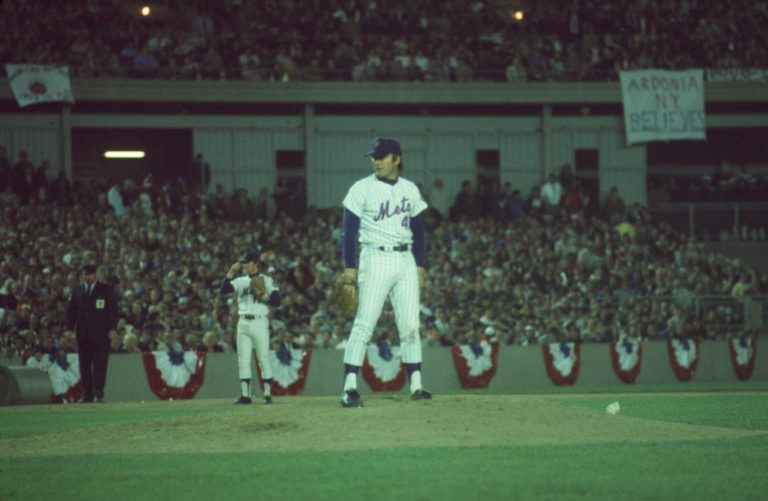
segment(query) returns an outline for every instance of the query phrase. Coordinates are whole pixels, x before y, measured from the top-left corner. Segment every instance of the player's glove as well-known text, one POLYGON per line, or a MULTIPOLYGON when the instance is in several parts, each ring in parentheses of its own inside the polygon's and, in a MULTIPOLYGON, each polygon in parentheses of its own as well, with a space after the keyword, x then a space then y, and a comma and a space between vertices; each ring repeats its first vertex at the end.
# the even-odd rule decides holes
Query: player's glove
POLYGON ((266 287, 264 278, 261 274, 251 278, 250 285, 250 289, 252 294, 256 300, 262 300, 266 292, 266 287))
POLYGON ((335 280, 332 297, 334 302, 342 315, 351 315, 355 314, 357 306, 357 290, 355 278, 345 273, 341 273, 335 280))

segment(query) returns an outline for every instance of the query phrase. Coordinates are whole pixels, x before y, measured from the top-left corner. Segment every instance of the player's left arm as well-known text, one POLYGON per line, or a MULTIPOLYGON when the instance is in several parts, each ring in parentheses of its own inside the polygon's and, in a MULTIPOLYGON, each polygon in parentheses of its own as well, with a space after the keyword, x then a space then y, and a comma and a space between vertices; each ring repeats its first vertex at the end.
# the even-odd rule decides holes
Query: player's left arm
POLYGON ((273 307, 278 307, 281 303, 281 296, 278 288, 271 277, 266 277, 266 287, 268 298, 266 304, 273 307))
POLYGON ((357 269, 357 245, 361 221, 359 217, 349 209, 345 209, 343 216, 343 234, 342 243, 343 257, 346 269, 357 269))
POLYGON ((426 259, 425 254, 425 233, 423 217, 423 211, 410 219, 410 226, 413 240, 412 249, 417 268, 420 288, 424 288, 425 276, 426 259))
POLYGON ((235 279, 236 275, 242 271, 242 265, 240 262, 232 264, 225 277, 222 281, 220 288, 220 294, 225 295, 236 291, 233 282, 235 279))

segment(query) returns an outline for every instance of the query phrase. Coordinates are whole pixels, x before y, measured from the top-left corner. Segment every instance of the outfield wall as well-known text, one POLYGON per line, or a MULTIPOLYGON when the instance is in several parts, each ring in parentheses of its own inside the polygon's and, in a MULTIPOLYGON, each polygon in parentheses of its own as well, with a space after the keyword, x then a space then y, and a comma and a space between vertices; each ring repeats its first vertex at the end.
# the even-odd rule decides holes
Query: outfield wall
MULTIPOLYGON (((550 387, 555 386, 547 375, 541 346, 502 346, 499 350, 496 374, 491 381, 490 388, 495 389, 550 387)), ((106 399, 111 402, 153 400, 157 399, 150 389, 141 356, 122 354, 110 357, 106 393, 106 399)), ((237 363, 235 353, 209 354, 205 366, 204 383, 195 398, 236 398, 239 394, 237 363)), ((304 391, 304 395, 334 395, 340 392, 343 352, 335 350, 319 350, 312 353, 304 391)), ((463 392, 450 348, 427 348, 424 352, 423 370, 425 386, 435 394, 463 392)), ((5 404, 49 403, 45 385, 47 376, 41 371, 9 365, 10 370, 0 371, 0 388, 11 388, 20 393, 6 399, 5 404), (15 385, 6 379, 13 373, 20 379, 15 385)), ((612 368, 609 344, 584 344, 581 348, 580 372, 574 386, 611 385, 623 384, 612 368)), ((698 367, 691 381, 698 382, 738 381, 726 341, 710 341, 701 343, 698 367)), ((646 342, 643 346, 641 368, 635 384, 678 383, 671 364, 666 342, 646 342)), ((768 351, 758 346, 752 380, 768 380, 768 351)), ((361 389, 365 394, 371 390, 360 376, 361 389)), ((686 383, 678 382, 683 390, 686 383)))

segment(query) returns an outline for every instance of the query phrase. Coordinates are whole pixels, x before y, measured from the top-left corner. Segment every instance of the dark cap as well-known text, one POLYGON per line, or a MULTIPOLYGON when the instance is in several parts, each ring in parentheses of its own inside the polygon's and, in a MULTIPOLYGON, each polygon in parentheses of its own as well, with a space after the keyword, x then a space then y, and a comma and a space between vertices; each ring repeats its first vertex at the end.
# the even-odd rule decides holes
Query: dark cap
POLYGON ((96 273, 97 269, 95 265, 91 264, 87 264, 82 267, 82 270, 83 274, 91 274, 96 273))
POLYGON ((260 256, 258 253, 254 252, 247 252, 242 255, 239 262, 244 264, 250 262, 260 262, 260 256))
POLYGON ((375 158, 382 158, 391 153, 392 154, 401 155, 401 148, 399 142, 391 138, 383 137, 377 137, 372 142, 368 152, 363 156, 371 156, 375 158))

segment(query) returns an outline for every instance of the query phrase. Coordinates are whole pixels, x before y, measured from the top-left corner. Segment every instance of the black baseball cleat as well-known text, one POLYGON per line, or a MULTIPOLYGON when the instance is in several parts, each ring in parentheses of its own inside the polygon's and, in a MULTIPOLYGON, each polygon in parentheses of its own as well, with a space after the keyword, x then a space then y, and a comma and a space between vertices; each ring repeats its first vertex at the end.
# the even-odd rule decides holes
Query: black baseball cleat
POLYGON ((266 395, 265 397, 264 395, 263 402, 265 404, 272 404, 272 397, 268 395, 266 395))
POLYGON ((252 399, 248 397, 242 396, 234 403, 237 404, 250 404, 252 403, 252 399))
POLYGON ((432 397, 431 393, 423 389, 418 389, 412 393, 410 398, 412 401, 423 400, 430 400, 433 398, 432 397))
POLYGON ((363 407, 363 403, 357 390, 355 389, 350 389, 343 392, 342 394, 340 403, 342 407, 349 408, 358 408, 363 407))

